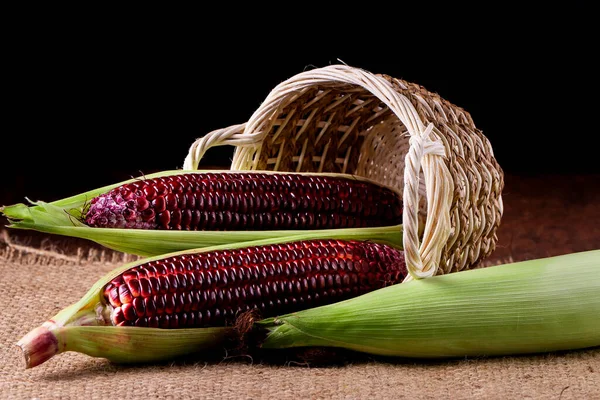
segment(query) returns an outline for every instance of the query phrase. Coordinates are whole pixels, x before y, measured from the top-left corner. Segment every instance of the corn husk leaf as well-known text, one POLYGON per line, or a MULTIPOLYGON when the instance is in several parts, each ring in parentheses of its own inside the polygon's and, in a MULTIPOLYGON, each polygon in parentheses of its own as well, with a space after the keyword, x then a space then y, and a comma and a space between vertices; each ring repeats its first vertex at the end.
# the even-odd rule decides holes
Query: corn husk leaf
POLYGON ((557 351, 600 346, 600 250, 591 251, 508 264, 438 276, 388 287, 346 301, 261 321, 258 325, 269 331, 263 347, 271 349, 310 346, 338 347, 377 355, 426 358, 503 355, 557 351))
MULTIPOLYGON (((80 238, 93 241, 113 250, 143 256, 150 256, 190 249, 273 238, 281 238, 289 236, 310 235, 306 238, 367 239, 402 248, 402 225, 385 227, 311 230, 223 231, 175 231, 107 228, 90 227, 81 222, 82 214, 85 206, 93 198, 123 184, 137 180, 177 174, 211 172, 215 171, 199 171, 172 170, 160 172, 128 180, 99 188, 53 202, 33 201, 31 206, 21 203, 0 208, 1 212, 9 219, 9 228, 33 230, 53 234, 80 238)), ((236 171, 218 171, 224 174, 236 171)), ((354 177, 358 180, 369 180, 361 177, 354 177)), ((266 173, 276 173, 271 171, 260 171, 266 173)), ((325 174, 334 176, 342 174, 325 174)))

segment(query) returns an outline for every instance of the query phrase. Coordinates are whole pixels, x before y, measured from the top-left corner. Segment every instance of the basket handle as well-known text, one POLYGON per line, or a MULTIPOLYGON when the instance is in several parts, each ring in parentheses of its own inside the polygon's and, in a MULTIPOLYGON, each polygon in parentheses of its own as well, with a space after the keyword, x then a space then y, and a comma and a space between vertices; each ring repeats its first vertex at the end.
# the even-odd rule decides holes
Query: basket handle
POLYGON ((406 261, 409 274, 404 281, 429 277, 436 274, 439 267, 442 249, 450 234, 450 206, 452 201, 453 183, 450 172, 443 160, 445 156, 445 149, 439 140, 434 141, 430 139, 430 135, 437 130, 431 122, 424 131, 415 134, 409 139, 410 147, 405 159, 403 200, 404 204, 404 209, 409 211, 403 214, 403 243, 406 261), (418 229, 419 225, 418 217, 419 203, 419 174, 422 167, 425 179, 427 198, 427 219, 423 236, 423 241, 419 243, 418 229))
POLYGON ((216 130, 209 133, 202 137, 195 140, 190 147, 187 155, 184 160, 183 170, 197 170, 201 159, 208 149, 214 146, 228 145, 241 146, 252 146, 260 144, 261 138, 256 135, 249 135, 244 133, 246 123, 234 125, 229 127, 216 130))

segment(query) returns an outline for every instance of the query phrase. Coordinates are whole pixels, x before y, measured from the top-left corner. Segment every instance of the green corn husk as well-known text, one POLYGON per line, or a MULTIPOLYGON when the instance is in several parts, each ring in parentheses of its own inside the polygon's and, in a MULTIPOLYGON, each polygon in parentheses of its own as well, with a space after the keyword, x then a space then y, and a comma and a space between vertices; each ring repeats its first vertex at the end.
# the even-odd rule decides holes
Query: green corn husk
POLYGON ((273 349, 309 346, 337 347, 376 355, 427 358, 508 355, 569 350, 600 346, 600 250, 526 261, 444 275, 388 287, 343 302, 311 309, 258 322, 258 326, 269 331, 262 347, 273 349))
MULTIPOLYGON (((49 203, 41 201, 33 202, 32 207, 21 203, 0 208, 1 212, 9 219, 9 228, 34 230, 47 233, 80 238, 93 241, 111 249, 140 256, 151 256, 184 250, 242 242, 301 235, 314 239, 324 238, 343 239, 368 239, 402 248, 402 225, 367 228, 351 228, 308 230, 221 231, 180 231, 129 229, 89 227, 80 221, 84 206, 93 198, 123 184, 142 179, 179 174, 209 172, 229 173, 237 171, 194 170, 192 171, 178 170, 160 172, 106 186, 49 203)), ((368 179, 353 175, 354 179, 367 181, 368 179)), ((342 174, 324 174, 320 175, 337 176, 350 176, 342 174)), ((259 171, 263 173, 277 173, 272 171, 259 171)))
MULTIPOLYGON (((424 358, 507 355, 568 350, 600 346, 600 250, 591 251, 454 273, 395 285, 349 300, 256 322, 255 330, 266 337, 260 347, 271 349, 298 347, 338 347, 376 355, 424 358)), ((153 328, 101 326, 105 319, 96 312, 102 287, 125 269, 160 257, 154 257, 124 265, 103 277, 78 301, 23 337, 18 344, 24 352, 27 367, 37 366, 60 352, 75 351, 121 363, 171 360, 178 356, 217 349, 237 334, 231 327, 215 328, 161 329, 153 328)), ((202 249, 206 251, 279 243, 275 239, 202 249)), ((303 240, 298 236, 283 241, 303 240)))

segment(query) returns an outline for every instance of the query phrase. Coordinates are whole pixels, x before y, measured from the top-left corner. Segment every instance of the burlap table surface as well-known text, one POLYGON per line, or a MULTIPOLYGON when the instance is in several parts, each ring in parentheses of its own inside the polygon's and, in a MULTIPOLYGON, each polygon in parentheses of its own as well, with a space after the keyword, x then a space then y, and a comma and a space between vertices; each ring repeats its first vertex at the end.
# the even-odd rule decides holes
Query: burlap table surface
MULTIPOLYGON (((203 359, 199 357, 165 363, 128 366, 111 364, 107 361, 76 353, 60 354, 41 366, 25 371, 22 356, 15 344, 19 338, 64 307, 78 300, 99 277, 111 269, 134 258, 79 241, 62 240, 43 235, 33 235, 34 241, 25 232, 18 235, 0 230, 0 358, 0 399, 62 398, 67 399, 135 399, 139 398, 258 399, 268 398, 349 399, 600 399, 600 348, 522 356, 427 361, 360 357, 330 366, 308 365, 291 362, 258 360, 245 357, 203 359)), ((600 232, 596 222, 600 219, 600 190, 572 198, 572 190, 577 181, 566 180, 564 190, 553 183, 554 197, 546 196, 530 182, 511 182, 509 177, 505 219, 500 234, 498 257, 509 255, 517 260, 600 248, 600 232)), ((595 176, 591 182, 600 183, 595 176)))

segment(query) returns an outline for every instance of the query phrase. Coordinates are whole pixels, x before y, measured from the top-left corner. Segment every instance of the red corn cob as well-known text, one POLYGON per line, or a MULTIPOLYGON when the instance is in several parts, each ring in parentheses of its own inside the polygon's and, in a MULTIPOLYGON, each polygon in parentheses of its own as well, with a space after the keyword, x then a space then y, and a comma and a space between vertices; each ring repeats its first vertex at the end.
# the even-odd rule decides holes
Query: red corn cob
POLYGON ((104 287, 105 315, 111 314, 108 324, 117 325, 170 328, 222 326, 232 323, 240 312, 257 309, 263 318, 327 304, 350 298, 393 284, 400 283, 407 273, 403 252, 390 246, 364 241, 306 240, 282 244, 179 255, 138 265, 120 274, 104 287))
POLYGON ((89 209, 85 215, 85 223, 93 227, 148 229, 197 230, 241 230, 318 229, 388 226, 401 224, 402 201, 399 195, 391 190, 372 183, 345 177, 321 175, 245 173, 191 173, 141 180, 120 186, 91 200, 89 209))

